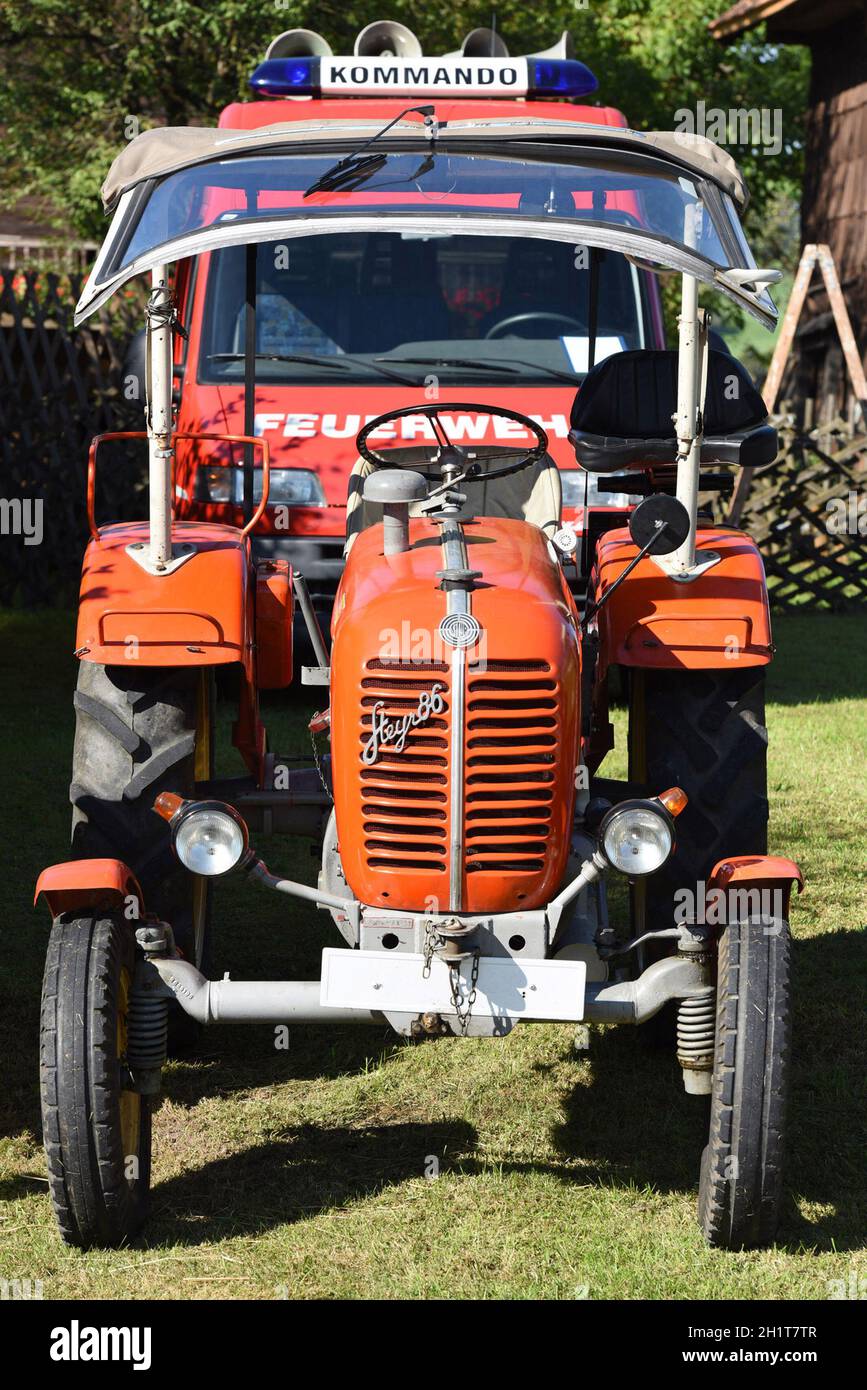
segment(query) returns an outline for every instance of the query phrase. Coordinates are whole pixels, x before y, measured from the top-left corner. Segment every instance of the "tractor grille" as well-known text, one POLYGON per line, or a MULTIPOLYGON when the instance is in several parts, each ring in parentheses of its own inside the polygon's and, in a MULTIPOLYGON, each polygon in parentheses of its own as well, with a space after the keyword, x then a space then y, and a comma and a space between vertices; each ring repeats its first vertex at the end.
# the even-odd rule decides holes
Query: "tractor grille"
POLYGON ((435 681, 443 686, 444 711, 408 733, 402 753, 383 752, 373 766, 360 771, 365 859, 370 869, 413 870, 445 875, 448 867, 449 757, 449 667, 443 662, 418 663, 378 660, 367 661, 362 681, 361 746, 371 733, 373 707, 384 700, 388 717, 395 718, 416 708, 420 694, 430 690, 435 681))
POLYGON ((467 684, 467 719, 465 772, 465 849, 467 874, 488 873, 538 876, 545 867, 546 842, 549 835, 555 789, 560 716, 559 684, 547 661, 505 660, 470 665, 467 684))

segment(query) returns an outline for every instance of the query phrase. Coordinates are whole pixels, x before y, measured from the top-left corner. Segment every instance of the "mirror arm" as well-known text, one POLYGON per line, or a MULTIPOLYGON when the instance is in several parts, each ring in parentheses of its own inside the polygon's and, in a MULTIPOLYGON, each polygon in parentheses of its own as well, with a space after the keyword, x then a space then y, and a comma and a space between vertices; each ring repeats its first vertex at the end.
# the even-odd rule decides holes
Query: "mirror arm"
POLYGON ((587 609, 580 621, 581 630, 585 631, 590 622, 599 612, 608 601, 616 590, 669 528, 667 523, 658 519, 655 524, 655 529, 648 539, 597 602, 587 609))

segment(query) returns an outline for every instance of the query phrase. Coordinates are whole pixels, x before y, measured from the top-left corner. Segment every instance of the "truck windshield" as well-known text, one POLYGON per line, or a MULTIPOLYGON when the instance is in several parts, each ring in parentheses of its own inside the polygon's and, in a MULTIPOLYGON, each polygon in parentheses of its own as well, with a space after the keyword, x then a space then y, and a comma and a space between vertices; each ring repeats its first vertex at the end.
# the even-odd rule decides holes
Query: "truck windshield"
MULTIPOLYGON (((260 381, 335 380, 327 362, 288 362, 271 359, 294 355, 334 359, 342 382, 376 375, 380 364, 391 363, 408 375, 458 375, 472 369, 474 381, 489 375, 502 382, 512 369, 525 379, 584 374, 588 368, 591 278, 589 250, 564 243, 508 236, 471 236, 383 231, 302 237, 257 246, 256 376, 260 381)), ((245 304, 245 247, 229 247, 210 254, 206 278, 199 380, 216 382, 243 379, 245 304)), ((598 251, 598 300, 595 359, 646 344, 641 274, 619 253, 598 251)))

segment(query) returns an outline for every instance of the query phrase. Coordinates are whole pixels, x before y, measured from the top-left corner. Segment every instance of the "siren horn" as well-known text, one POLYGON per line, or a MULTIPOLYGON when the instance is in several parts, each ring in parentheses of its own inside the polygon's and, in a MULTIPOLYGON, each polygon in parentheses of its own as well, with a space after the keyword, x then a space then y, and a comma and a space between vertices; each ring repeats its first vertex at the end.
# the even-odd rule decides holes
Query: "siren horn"
POLYGON ((564 30, 556 43, 546 50, 531 54, 526 56, 534 58, 569 61, 575 58, 575 48, 573 39, 570 31, 564 30))
POLYGON ((328 41, 315 31, 301 28, 295 28, 282 33, 272 40, 265 54, 265 60, 298 57, 333 57, 333 51, 328 41))
POLYGON ((493 29, 486 27, 479 27, 468 33, 464 39, 460 50, 444 55, 448 57, 490 57, 505 58, 510 56, 508 47, 502 37, 493 29))
POLYGON ((354 57, 385 57, 389 56, 414 58, 422 56, 422 48, 419 40, 409 28, 396 21, 377 21, 369 24, 358 34, 354 47, 354 57))

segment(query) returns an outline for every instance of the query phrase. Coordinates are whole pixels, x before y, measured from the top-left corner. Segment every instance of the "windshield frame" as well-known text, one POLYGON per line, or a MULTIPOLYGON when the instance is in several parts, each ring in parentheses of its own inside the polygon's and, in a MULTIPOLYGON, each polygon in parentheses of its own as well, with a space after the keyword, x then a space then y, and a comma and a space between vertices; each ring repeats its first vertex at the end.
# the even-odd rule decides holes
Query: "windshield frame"
MULTIPOLYGON (((567 166, 589 162, 601 166, 606 151, 618 166, 634 166, 637 173, 690 177, 733 263, 724 269, 707 257, 662 234, 579 217, 477 211, 473 212, 375 209, 322 211, 319 207, 289 214, 267 210, 260 215, 190 230, 168 241, 148 248, 126 265, 120 263, 154 191, 173 173, 141 181, 121 195, 111 226, 76 307, 76 325, 103 304, 124 282, 148 270, 221 247, 332 232, 389 230, 418 230, 419 226, 466 235, 519 235, 603 248, 634 257, 646 268, 683 273, 721 290, 769 329, 775 327, 777 311, 766 289, 755 293, 728 279, 728 270, 753 269, 755 264, 743 266, 745 238, 739 222, 737 230, 730 225, 734 205, 714 182, 659 154, 622 149, 608 150, 597 144, 528 139, 474 141, 470 135, 449 139, 440 135, 433 152, 567 166)), ((425 138, 385 138, 381 143, 383 153, 431 155, 431 142, 425 138)), ((354 147, 351 141, 331 139, 305 144, 303 157, 344 153, 354 147)), ((259 156, 250 148, 213 159, 190 162, 200 167, 259 156)), ((299 158, 297 145, 269 145, 267 156, 299 158)))

